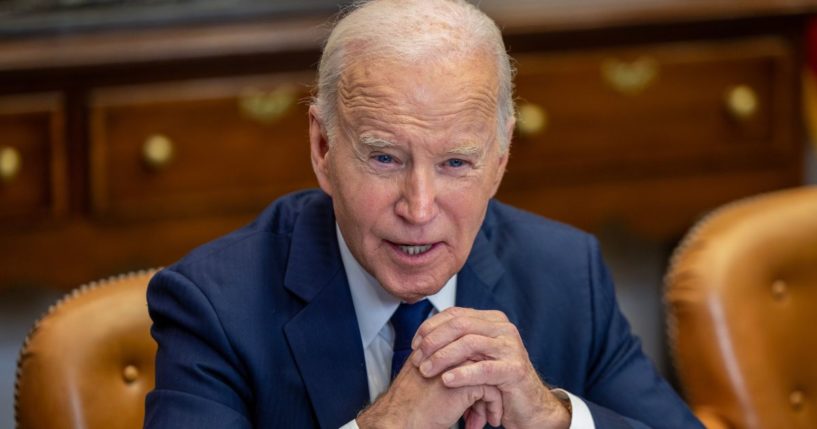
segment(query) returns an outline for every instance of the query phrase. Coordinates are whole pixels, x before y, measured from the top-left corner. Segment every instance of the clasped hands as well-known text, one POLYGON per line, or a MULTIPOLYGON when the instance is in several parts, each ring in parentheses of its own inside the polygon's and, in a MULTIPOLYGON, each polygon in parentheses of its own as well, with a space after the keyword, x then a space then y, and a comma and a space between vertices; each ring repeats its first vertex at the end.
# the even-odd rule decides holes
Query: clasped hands
POLYGON ((431 428, 448 429, 464 416, 467 429, 482 428, 487 423, 508 428, 568 428, 571 420, 570 413, 541 380, 532 365, 517 329, 502 312, 452 307, 426 320, 419 328, 412 344, 413 352, 387 391, 357 417, 359 428, 431 428))

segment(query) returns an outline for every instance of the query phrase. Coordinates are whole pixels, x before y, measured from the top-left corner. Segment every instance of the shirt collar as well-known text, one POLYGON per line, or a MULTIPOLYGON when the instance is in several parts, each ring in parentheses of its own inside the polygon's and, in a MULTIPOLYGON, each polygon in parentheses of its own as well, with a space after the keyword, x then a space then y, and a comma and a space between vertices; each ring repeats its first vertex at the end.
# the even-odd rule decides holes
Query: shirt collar
MULTIPOLYGON (((384 326, 388 323, 390 318, 401 302, 399 298, 395 297, 382 288, 378 281, 361 266, 351 253, 337 225, 336 232, 343 264, 346 274, 356 314, 364 349, 368 347, 384 326)), ((427 298, 432 304, 437 313, 455 305, 457 281, 457 273, 446 282, 441 290, 427 298)))

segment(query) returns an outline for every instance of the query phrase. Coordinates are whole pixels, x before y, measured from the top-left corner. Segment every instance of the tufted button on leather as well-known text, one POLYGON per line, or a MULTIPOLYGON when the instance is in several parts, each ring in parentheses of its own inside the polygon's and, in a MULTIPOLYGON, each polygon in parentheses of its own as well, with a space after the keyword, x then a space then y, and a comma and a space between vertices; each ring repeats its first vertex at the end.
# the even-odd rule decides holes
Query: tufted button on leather
POLYGON ((787 285, 785 281, 781 280, 776 280, 772 285, 772 293, 775 300, 782 300, 786 296, 787 290, 787 285))
POLYGON ((802 406, 804 402, 804 393, 800 390, 795 390, 790 393, 789 398, 790 404, 794 410, 799 410, 802 406))
POLYGON ((131 384, 136 381, 139 375, 139 370, 133 365, 127 365, 123 371, 123 379, 127 384, 131 384))

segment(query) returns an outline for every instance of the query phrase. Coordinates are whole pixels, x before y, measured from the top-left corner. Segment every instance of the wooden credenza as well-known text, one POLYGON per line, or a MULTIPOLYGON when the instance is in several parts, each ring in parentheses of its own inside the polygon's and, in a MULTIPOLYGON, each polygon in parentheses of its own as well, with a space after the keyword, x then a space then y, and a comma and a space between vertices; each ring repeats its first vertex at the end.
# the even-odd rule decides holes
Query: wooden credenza
MULTIPOLYGON (((285 18, 273 16, 238 22, 34 35, 0 40, 0 286, 35 285, 64 288, 127 270, 169 264, 195 246, 245 224, 278 195, 315 185, 308 157, 306 107, 327 15, 317 13, 285 18)), ((508 171, 499 196, 503 201, 594 231, 613 225, 655 240, 675 241, 701 214, 722 203, 742 196, 800 184, 804 146, 801 128, 800 85, 804 30, 809 14, 817 10, 817 1, 670 1, 485 1, 481 5, 499 22, 518 67, 517 88, 520 119, 508 171)))

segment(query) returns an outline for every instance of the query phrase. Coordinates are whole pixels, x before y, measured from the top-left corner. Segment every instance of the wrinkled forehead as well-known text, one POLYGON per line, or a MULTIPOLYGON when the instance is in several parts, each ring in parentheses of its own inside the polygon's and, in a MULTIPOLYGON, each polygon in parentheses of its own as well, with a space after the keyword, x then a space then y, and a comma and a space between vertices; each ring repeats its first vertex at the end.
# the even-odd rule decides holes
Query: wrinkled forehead
POLYGON ((499 83, 495 63, 488 55, 476 54, 454 60, 439 61, 431 59, 410 61, 384 58, 362 58, 352 61, 343 69, 338 90, 338 102, 340 110, 345 114, 377 111, 398 116, 412 116, 427 120, 442 119, 451 115, 465 116, 478 121, 496 121, 499 83))

